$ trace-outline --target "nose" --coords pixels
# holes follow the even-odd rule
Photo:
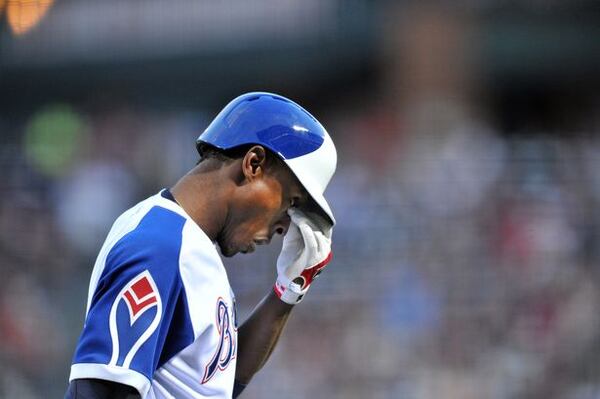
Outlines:
[[[281,235],[285,235],[287,232],[289,228],[291,221],[291,219],[287,212],[275,223],[273,231],[276,233]]]

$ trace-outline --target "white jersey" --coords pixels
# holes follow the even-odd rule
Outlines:
[[[231,398],[234,382],[237,347],[237,330],[234,297],[221,259],[213,243],[172,198],[166,189],[126,211],[116,220],[97,258],[90,282],[85,323],[76,350],[71,369],[70,380],[86,378],[109,380],[135,387],[143,398]]]

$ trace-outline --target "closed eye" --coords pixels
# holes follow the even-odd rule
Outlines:
[[[293,197],[290,201],[290,208],[297,208],[299,205],[299,198],[297,197]]]

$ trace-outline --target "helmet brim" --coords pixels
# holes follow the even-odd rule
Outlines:
[[[333,170],[329,171],[324,170],[336,165],[337,154],[331,138],[327,136],[322,146],[316,151],[310,154],[304,156],[291,159],[284,159],[285,164],[288,166],[311,197],[329,220],[332,226],[336,223],[332,210],[324,196],[323,190],[329,182],[330,175],[333,175]],[[323,162],[328,158],[334,162]]]

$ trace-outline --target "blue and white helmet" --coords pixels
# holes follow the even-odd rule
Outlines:
[[[264,146],[279,156],[292,171],[313,199],[335,225],[335,221],[332,211],[323,194],[336,169],[337,155],[333,142],[324,127],[306,110],[294,102],[280,95],[263,92],[252,92],[241,95],[230,102],[216,117],[197,139],[198,148],[205,143],[223,150],[227,150],[244,145],[256,144]]]

